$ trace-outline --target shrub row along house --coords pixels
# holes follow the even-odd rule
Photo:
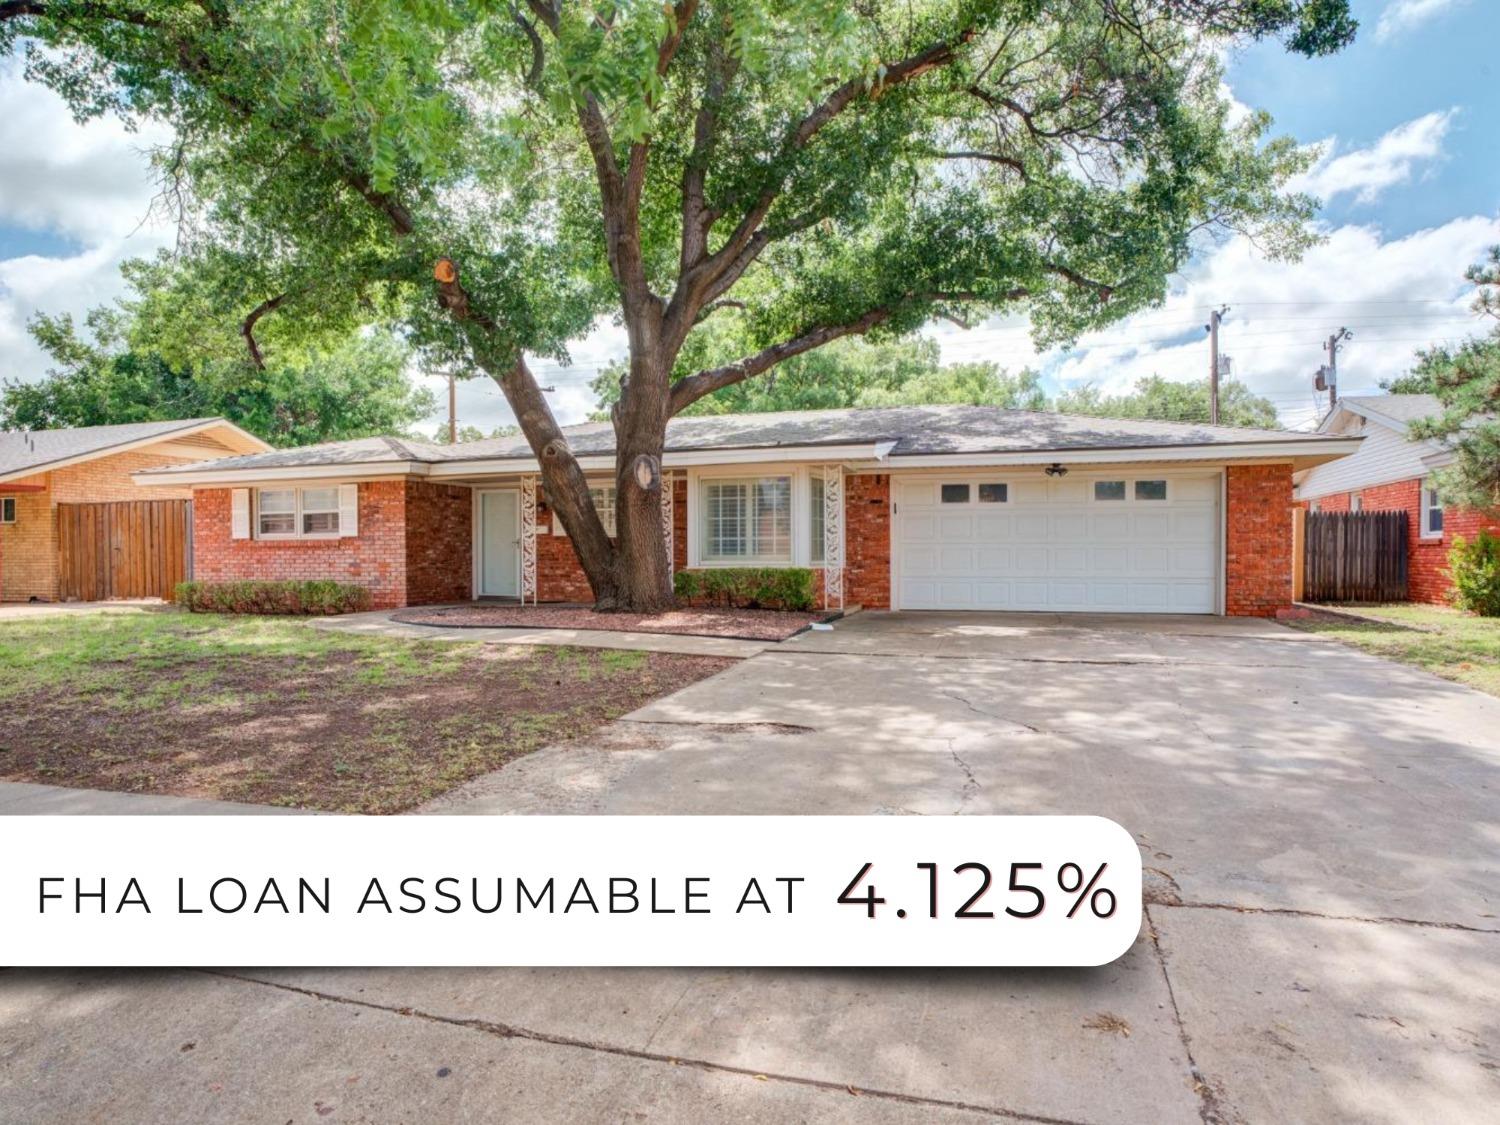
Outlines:
[[[1486,513],[1468,509],[1446,510],[1431,474],[1452,464],[1453,453],[1436,440],[1412,440],[1408,432],[1409,423],[1441,414],[1441,402],[1427,393],[1342,398],[1322,422],[1318,432],[1330,436],[1356,436],[1364,439],[1355,455],[1296,474],[1297,503],[1315,512],[1404,511],[1407,515],[1408,597],[1415,602],[1446,603],[1453,587],[1448,573],[1448,556],[1455,536],[1473,539],[1482,529],[1500,535],[1500,513]]]
[[[1360,438],[957,406],[911,407],[677,418],[668,425],[662,512],[675,569],[744,566],[813,568],[824,604],[899,609],[1018,610],[1272,615],[1290,606],[1292,475],[1354,452]],[[367,587],[377,608],[494,597],[588,602],[590,591],[563,529],[548,508],[536,459],[520,436],[445,446],[384,437],[168,466],[135,474],[141,485],[194,492],[194,568],[198,580],[329,578]],[[568,442],[595,483],[593,497],[608,528],[613,520],[613,430],[607,423],[569,427]]]
[[[166,489],[142,490],[131,474],[145,468],[193,465],[229,455],[267,451],[269,444],[220,418],[208,418],[54,430],[0,432],[0,601],[23,601],[164,596],[186,571],[192,489],[183,483]]]

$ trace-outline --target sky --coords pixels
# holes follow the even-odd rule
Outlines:
[[[1310,428],[1324,399],[1311,389],[1327,335],[1345,327],[1354,334],[1339,353],[1340,393],[1378,393],[1380,383],[1404,372],[1421,346],[1457,341],[1484,328],[1467,309],[1473,293],[1462,272],[1500,239],[1500,73],[1500,4],[1493,0],[1354,0],[1361,31],[1354,46],[1328,59],[1304,59],[1270,43],[1240,49],[1229,57],[1226,82],[1237,102],[1272,113],[1277,132],[1323,148],[1322,157],[1299,186],[1324,200],[1318,224],[1324,240],[1295,263],[1271,263],[1241,239],[1205,247],[1173,281],[1168,300],[1065,351],[1035,352],[1022,318],[998,318],[967,331],[943,322],[926,330],[940,345],[943,363],[988,359],[1012,370],[1031,365],[1052,392],[1089,383],[1116,394],[1149,374],[1176,380],[1202,379],[1209,368],[1205,326],[1210,309],[1225,306],[1220,350],[1231,357],[1232,375],[1275,403],[1284,426]],[[132,133],[113,118],[77,125],[55,94],[23,81],[15,59],[0,64],[0,378],[43,378],[48,364],[25,330],[35,312],[82,314],[120,294],[119,263],[172,244],[173,230],[151,212],[154,189],[144,152],[168,137],[158,126]],[[570,345],[570,365],[533,364],[561,421],[580,422],[594,406],[587,383],[626,346],[622,329],[602,321],[589,336]],[[477,378],[459,384],[459,422],[487,430],[514,420],[494,383]],[[436,391],[444,382],[417,374]]]

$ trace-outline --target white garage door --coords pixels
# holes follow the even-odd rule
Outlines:
[[[1082,476],[1075,473],[1060,479],[985,475],[898,477],[893,482],[897,510],[893,535],[898,606],[902,609],[948,609],[1192,613],[1217,612],[1220,477],[1216,475],[1155,477],[1144,474]]]

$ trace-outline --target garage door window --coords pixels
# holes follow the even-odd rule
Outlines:
[[[945,504],[967,504],[970,500],[970,486],[966,483],[951,483],[942,485],[940,494],[941,502]]]
[[[1167,497],[1167,482],[1163,480],[1135,480],[1134,485],[1134,496],[1137,501],[1165,501]]]
[[[1122,501],[1126,499],[1126,482],[1122,480],[1105,481],[1101,480],[1094,483],[1094,500],[1099,501]]]
[[[1006,503],[1008,499],[1008,486],[1004,483],[980,483],[978,487],[978,499],[980,503]]]

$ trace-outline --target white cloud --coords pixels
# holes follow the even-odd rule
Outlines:
[[[1473,290],[1462,278],[1464,268],[1500,239],[1500,217],[1470,216],[1394,239],[1384,239],[1378,227],[1351,225],[1335,229],[1299,263],[1269,262],[1244,240],[1235,240],[1204,256],[1187,271],[1162,307],[1144,312],[1108,331],[1083,338],[1077,351],[1064,355],[1035,353],[1018,318],[967,332],[945,326],[931,330],[942,346],[943,363],[989,359],[1013,370],[1028,365],[1043,371],[1056,388],[1094,383],[1110,394],[1129,390],[1139,378],[1155,374],[1177,381],[1201,380],[1207,375],[1208,351],[1203,326],[1211,307],[1231,306],[1221,332],[1221,351],[1234,357],[1234,376],[1275,403],[1286,426],[1306,426],[1316,418],[1319,399],[1312,390],[1312,374],[1323,360],[1322,341],[1340,327],[1348,326],[1356,335],[1340,354],[1341,389],[1346,393],[1377,390],[1379,383],[1407,371],[1416,350],[1427,344],[1460,339],[1485,328],[1467,309]]]
[[[1383,135],[1373,146],[1336,155],[1338,146],[1337,137],[1324,142],[1324,155],[1320,162],[1291,185],[1296,190],[1305,191],[1326,201],[1341,195],[1352,194],[1358,204],[1372,204],[1388,189],[1411,180],[1421,164],[1443,157],[1443,143],[1458,111],[1451,109],[1426,114],[1397,126]]]
[[[1382,11],[1374,33],[1375,41],[1382,43],[1388,42],[1400,34],[1414,29],[1463,4],[1467,0],[1392,0]]]

